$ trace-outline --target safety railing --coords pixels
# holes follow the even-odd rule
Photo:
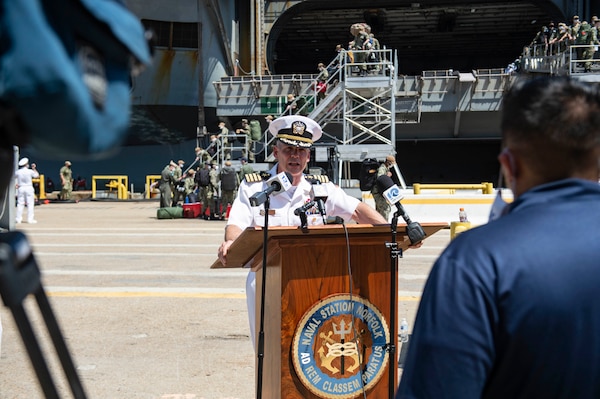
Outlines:
[[[573,45],[569,47],[569,74],[572,75],[582,74],[594,72],[600,72],[600,58],[595,58],[598,49],[598,45]]]
[[[449,190],[449,194],[455,194],[456,190],[482,190],[482,194],[493,194],[494,190],[493,183],[488,182],[484,182],[479,184],[429,184],[413,183],[413,192],[415,195],[420,194],[422,190]]]
[[[117,191],[117,199],[128,199],[128,176],[122,175],[93,175],[92,178],[92,198],[97,198],[97,188],[96,190],[98,180],[109,180],[106,186],[109,190],[116,189]]]
[[[42,200],[46,199],[45,182],[45,176],[41,174],[40,174],[38,178],[34,178],[32,179],[32,183],[37,183],[39,186],[39,190],[38,199]]]
[[[152,198],[152,192],[156,185],[156,183],[160,181],[161,177],[161,175],[148,175],[146,176],[145,189],[145,198],[148,199]]]
[[[587,45],[570,45],[554,49],[553,47],[547,47],[543,45],[534,45],[521,59],[521,68],[528,72],[546,73],[554,75],[565,75],[580,76],[585,74],[600,73],[600,55],[598,51],[598,45],[591,44]]]

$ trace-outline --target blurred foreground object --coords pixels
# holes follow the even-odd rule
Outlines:
[[[126,136],[130,114],[130,88],[132,75],[140,72],[151,60],[150,47],[141,22],[119,0],[0,0],[0,143],[4,150],[11,145],[29,145],[52,158],[99,158],[118,148]]]

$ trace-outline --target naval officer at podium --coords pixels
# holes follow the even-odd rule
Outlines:
[[[269,171],[271,177],[286,171],[292,176],[292,183],[289,189],[271,196],[270,200],[268,224],[272,226],[300,226],[302,222],[297,210],[312,200],[313,187],[305,177],[304,172],[310,159],[310,149],[313,143],[321,137],[322,131],[318,123],[309,118],[298,115],[280,117],[269,124],[269,132],[277,138],[272,152],[278,163]],[[349,195],[331,182],[321,184],[320,191],[325,191],[324,210],[315,205],[305,210],[307,216],[305,220],[308,225],[321,225],[326,216],[340,217],[345,221],[353,221],[363,224],[387,224],[386,220],[374,209],[365,203]],[[252,206],[250,197],[268,188],[269,182],[255,176],[249,176],[240,184],[238,195],[233,204],[225,231],[224,242],[219,246],[218,254],[220,261],[225,265],[228,250],[232,243],[247,227],[264,225],[264,205]],[[256,289],[255,272],[250,272],[247,279],[246,289],[248,312],[252,342],[255,346],[255,305]]]

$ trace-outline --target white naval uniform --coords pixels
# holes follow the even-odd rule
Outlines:
[[[270,196],[269,213],[268,222],[269,226],[298,226],[302,224],[300,218],[294,214],[294,210],[303,205],[310,199],[311,185],[304,177],[298,186],[294,186],[285,192]],[[239,188],[237,197],[232,206],[227,224],[236,225],[243,230],[252,226],[264,226],[264,204],[256,207],[251,206],[249,198],[253,195],[262,191],[268,187],[266,182],[250,183],[243,181]],[[346,222],[350,221],[353,214],[360,201],[348,195],[340,188],[330,182],[322,184],[326,189],[328,194],[325,206],[327,215],[341,217]],[[255,334],[256,330],[256,273],[250,271],[247,278],[246,286],[247,304],[252,343],[256,346]],[[307,219],[308,225],[323,225],[323,219],[319,213],[310,211]],[[273,177],[277,172],[277,164],[269,171]]]
[[[27,204],[28,212],[28,220],[30,223],[34,222],[34,190],[32,182],[32,178],[39,178],[39,173],[26,167],[22,167],[15,172],[15,179],[18,187],[17,192],[17,201],[16,222],[21,223],[25,204]]]

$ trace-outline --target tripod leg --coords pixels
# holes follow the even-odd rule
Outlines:
[[[77,399],[86,399],[85,394],[55,317],[41,283],[40,272],[26,237],[22,232],[8,232],[0,234],[0,291],[4,304],[10,308],[46,398],[54,399],[59,397],[51,375],[28,317],[23,306],[24,301],[28,295],[34,295],[66,377],[69,382],[73,396]]]
[[[59,398],[57,391],[43,355],[30,323],[22,304],[18,304],[10,307],[12,313],[27,351],[45,396],[48,399]]]
[[[75,398],[86,398],[85,394],[74,364],[62,335],[60,328],[49,303],[43,287],[41,287],[35,295],[39,307],[41,311],[49,333],[53,342],[58,356],[60,360],[66,377],[69,383],[72,393]]]

